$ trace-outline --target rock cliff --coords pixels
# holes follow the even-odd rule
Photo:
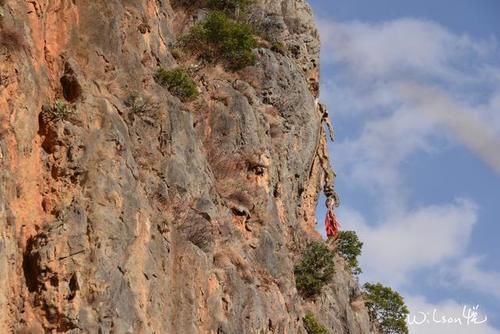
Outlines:
[[[192,1],[144,0],[0,0],[0,333],[306,333],[302,318],[308,310],[332,333],[370,333],[370,325],[365,307],[351,303],[358,290],[356,280],[345,270],[339,258],[334,281],[314,300],[304,300],[296,291],[293,271],[301,247],[310,239],[317,238],[315,212],[320,190],[332,196],[334,176],[327,155],[324,110],[318,102],[319,39],[310,7],[301,0],[258,0],[251,6],[250,23],[285,46],[278,52],[264,43],[254,50],[257,64],[236,72],[175,54],[177,41],[205,13]],[[196,100],[184,103],[156,83],[153,76],[158,66],[187,68],[201,92]],[[137,111],[130,103],[130,97],[147,101],[148,107]]]

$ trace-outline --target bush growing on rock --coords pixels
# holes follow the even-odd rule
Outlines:
[[[303,319],[304,327],[307,333],[310,334],[328,334],[328,332],[325,327],[318,323],[315,318],[314,316],[311,312],[307,312]]]
[[[323,242],[313,241],[307,247],[303,254],[300,263],[296,265],[294,270],[296,282],[296,286],[300,293],[305,297],[313,297],[317,295],[321,292],[322,287],[332,280],[334,272],[334,254]]]
[[[255,64],[255,56],[251,50],[257,46],[257,41],[254,36],[251,27],[243,23],[240,23],[230,18],[224,12],[214,12],[209,14],[207,18],[193,27],[189,34],[183,38],[184,46],[191,50],[199,56],[204,58],[208,61],[215,62],[222,62],[229,70],[238,70],[251,65]]]
[[[186,72],[179,68],[168,70],[163,68],[159,68],[155,75],[155,79],[159,85],[166,86],[172,95],[176,96],[180,99],[185,102],[193,99],[198,96],[198,91],[196,85],[189,75]]]
[[[208,7],[215,10],[223,11],[232,15],[238,16],[247,9],[247,7],[251,4],[251,0],[208,0]]]
[[[249,5],[251,5],[254,0],[170,0],[174,7],[181,6],[189,10],[196,10],[202,8],[206,8],[210,10],[220,11],[234,18],[243,18],[246,16]]]
[[[357,235],[354,231],[340,231],[338,238],[336,242],[336,250],[340,256],[342,256],[347,262],[353,274],[356,275],[360,274],[362,271],[360,267],[357,259],[361,252],[363,244],[359,239]]]
[[[364,297],[369,314],[371,320],[376,323],[382,332],[386,334],[408,334],[408,329],[406,319],[409,312],[401,295],[397,292],[388,287],[386,287],[379,283],[374,284],[370,283],[366,283],[363,288],[364,290]]]

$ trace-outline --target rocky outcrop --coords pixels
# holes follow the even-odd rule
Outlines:
[[[299,250],[309,238],[320,238],[315,231],[315,211],[319,192],[324,188],[333,193],[334,174],[328,161],[322,111],[318,105],[319,42],[310,8],[301,0],[260,0],[251,8],[250,22],[287,46],[282,53],[263,47],[255,50],[257,64],[233,74],[218,66],[206,66],[188,58],[177,60],[172,54],[178,39],[202,14],[196,7],[178,2],[143,0],[109,1],[91,0],[17,1],[2,1],[0,56],[0,329],[1,333],[305,333],[301,317],[310,309],[332,333],[369,333],[369,323],[365,308],[350,305],[357,293],[357,282],[338,263],[335,281],[315,300],[303,300],[296,291],[293,273]],[[188,69],[200,88],[200,98],[185,104],[154,82],[153,75],[159,65],[168,68],[180,65]],[[135,109],[126,102],[132,94],[146,101],[147,108]]]

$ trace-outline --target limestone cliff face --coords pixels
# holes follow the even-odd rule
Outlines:
[[[286,44],[288,51],[279,53],[264,47],[255,50],[258,64],[235,73],[218,66],[202,66],[194,60],[173,58],[172,51],[177,40],[203,13],[187,1],[149,0],[1,0],[0,76],[0,333],[306,333],[301,319],[308,309],[333,333],[369,333],[370,326],[365,308],[350,305],[358,287],[355,280],[338,264],[335,279],[314,302],[303,300],[296,291],[293,271],[300,247],[310,238],[320,238],[314,230],[317,195],[323,189],[331,189],[334,175],[329,166],[321,109],[318,103],[319,41],[311,10],[302,0],[258,0],[251,10],[252,24]],[[153,80],[153,74],[159,65],[168,68],[180,65],[189,69],[201,91],[199,99],[184,104]],[[56,100],[65,100],[73,111],[66,119],[50,119],[43,113],[44,105],[53,105]],[[151,99],[156,107],[138,114],[124,102],[134,92]]]

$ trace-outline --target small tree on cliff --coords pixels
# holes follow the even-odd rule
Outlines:
[[[377,324],[377,325],[384,334],[408,334],[408,329],[406,319],[409,312],[401,295],[397,292],[388,287],[386,287],[379,283],[374,284],[366,283],[363,288],[364,290],[364,296],[370,317],[371,320]]]
[[[256,60],[255,56],[251,51],[257,46],[257,42],[250,26],[232,19],[224,12],[217,11],[209,14],[207,18],[193,27],[189,33],[182,40],[184,47],[188,48],[199,57],[211,62],[222,62],[228,70],[239,70],[247,66],[254,65]]]
[[[320,293],[323,286],[332,280],[334,272],[334,254],[323,242],[313,241],[307,247],[303,254],[300,263],[295,266],[295,271],[296,286],[300,293],[305,297],[313,297]]]
[[[340,231],[338,237],[336,241],[336,250],[340,256],[342,256],[347,262],[353,274],[356,275],[360,274],[362,271],[360,267],[357,259],[361,252],[363,244],[359,239],[355,231]]]

